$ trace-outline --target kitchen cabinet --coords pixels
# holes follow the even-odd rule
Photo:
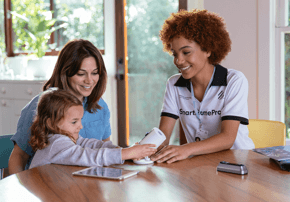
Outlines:
[[[28,104],[30,100],[41,92],[44,81],[36,80],[0,80],[0,135],[5,134],[13,134],[16,132],[18,120],[20,116],[22,108]]]

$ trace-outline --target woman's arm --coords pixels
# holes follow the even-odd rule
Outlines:
[[[13,174],[20,172],[25,170],[25,167],[28,161],[29,157],[29,155],[25,152],[16,144],[15,144],[14,148],[10,156],[10,157],[8,165],[8,170],[10,175]]]
[[[189,143],[184,145],[178,146],[172,145],[168,146],[159,154],[155,156],[151,157],[151,160],[156,161],[159,163],[164,162],[170,163],[181,160],[185,159],[191,155],[198,155],[211,153],[220,151],[230,149],[234,143],[236,138],[240,122],[233,120],[223,120],[221,127],[221,133],[220,133],[202,141]]]
[[[176,119],[169,117],[165,116],[161,116],[159,127],[159,129],[163,132],[166,137],[166,140],[162,143],[164,144],[161,144],[157,150],[159,151],[162,148],[167,145],[169,145],[170,138],[176,122]]]
[[[105,142],[107,141],[110,141],[110,137],[106,138],[108,139],[101,140]]]

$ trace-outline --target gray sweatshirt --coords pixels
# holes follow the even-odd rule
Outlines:
[[[53,163],[56,164],[70,165],[85,166],[108,166],[114,164],[123,164],[121,153],[122,148],[113,145],[111,141],[104,142],[100,140],[84,138],[80,136],[75,144],[70,138],[64,135],[58,134],[50,135],[49,139],[49,143],[47,147],[41,150],[37,150],[34,156],[29,168],[31,168]]]

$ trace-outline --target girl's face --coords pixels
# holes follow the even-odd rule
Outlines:
[[[66,131],[68,133],[76,140],[78,139],[79,132],[82,128],[82,125],[81,120],[83,116],[84,111],[83,106],[71,106],[65,113],[65,114],[64,118],[60,120],[60,122],[56,125],[60,128],[59,129]]]
[[[94,88],[97,84],[99,80],[99,77],[98,68],[94,57],[89,57],[87,58],[86,58],[82,61],[81,66],[78,72],[73,76],[69,78],[69,83],[71,87],[71,93],[75,95],[82,102],[84,97],[88,97],[92,92]]]
[[[187,39],[181,36],[179,37],[175,37],[172,42],[171,45],[171,50],[173,54],[174,58],[174,63],[178,69],[179,69],[182,74],[183,78],[188,79],[190,79],[194,77],[200,73],[203,69],[209,65],[208,58],[210,55],[210,51],[209,53],[202,51],[200,47],[196,42],[187,40]]]

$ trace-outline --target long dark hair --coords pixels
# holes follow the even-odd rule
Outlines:
[[[31,133],[30,144],[33,150],[42,149],[46,147],[49,144],[48,139],[48,134],[62,134],[67,136],[71,138],[75,142],[72,136],[65,131],[62,130],[57,127],[58,123],[64,118],[66,112],[70,107],[75,106],[82,106],[81,102],[78,98],[66,91],[61,89],[52,88],[43,92],[39,99],[36,116],[31,127]]]
[[[92,113],[102,108],[98,103],[101,97],[104,93],[106,89],[107,77],[107,73],[101,52],[90,42],[86,40],[80,39],[76,39],[71,41],[70,41],[64,46],[59,55],[51,78],[47,81],[43,87],[43,91],[44,91],[51,87],[57,87],[60,89],[69,90],[70,88],[68,78],[74,76],[79,71],[82,61],[86,58],[90,57],[94,57],[98,68],[99,76],[99,80],[92,92],[88,97],[87,104],[88,102],[87,110]]]

